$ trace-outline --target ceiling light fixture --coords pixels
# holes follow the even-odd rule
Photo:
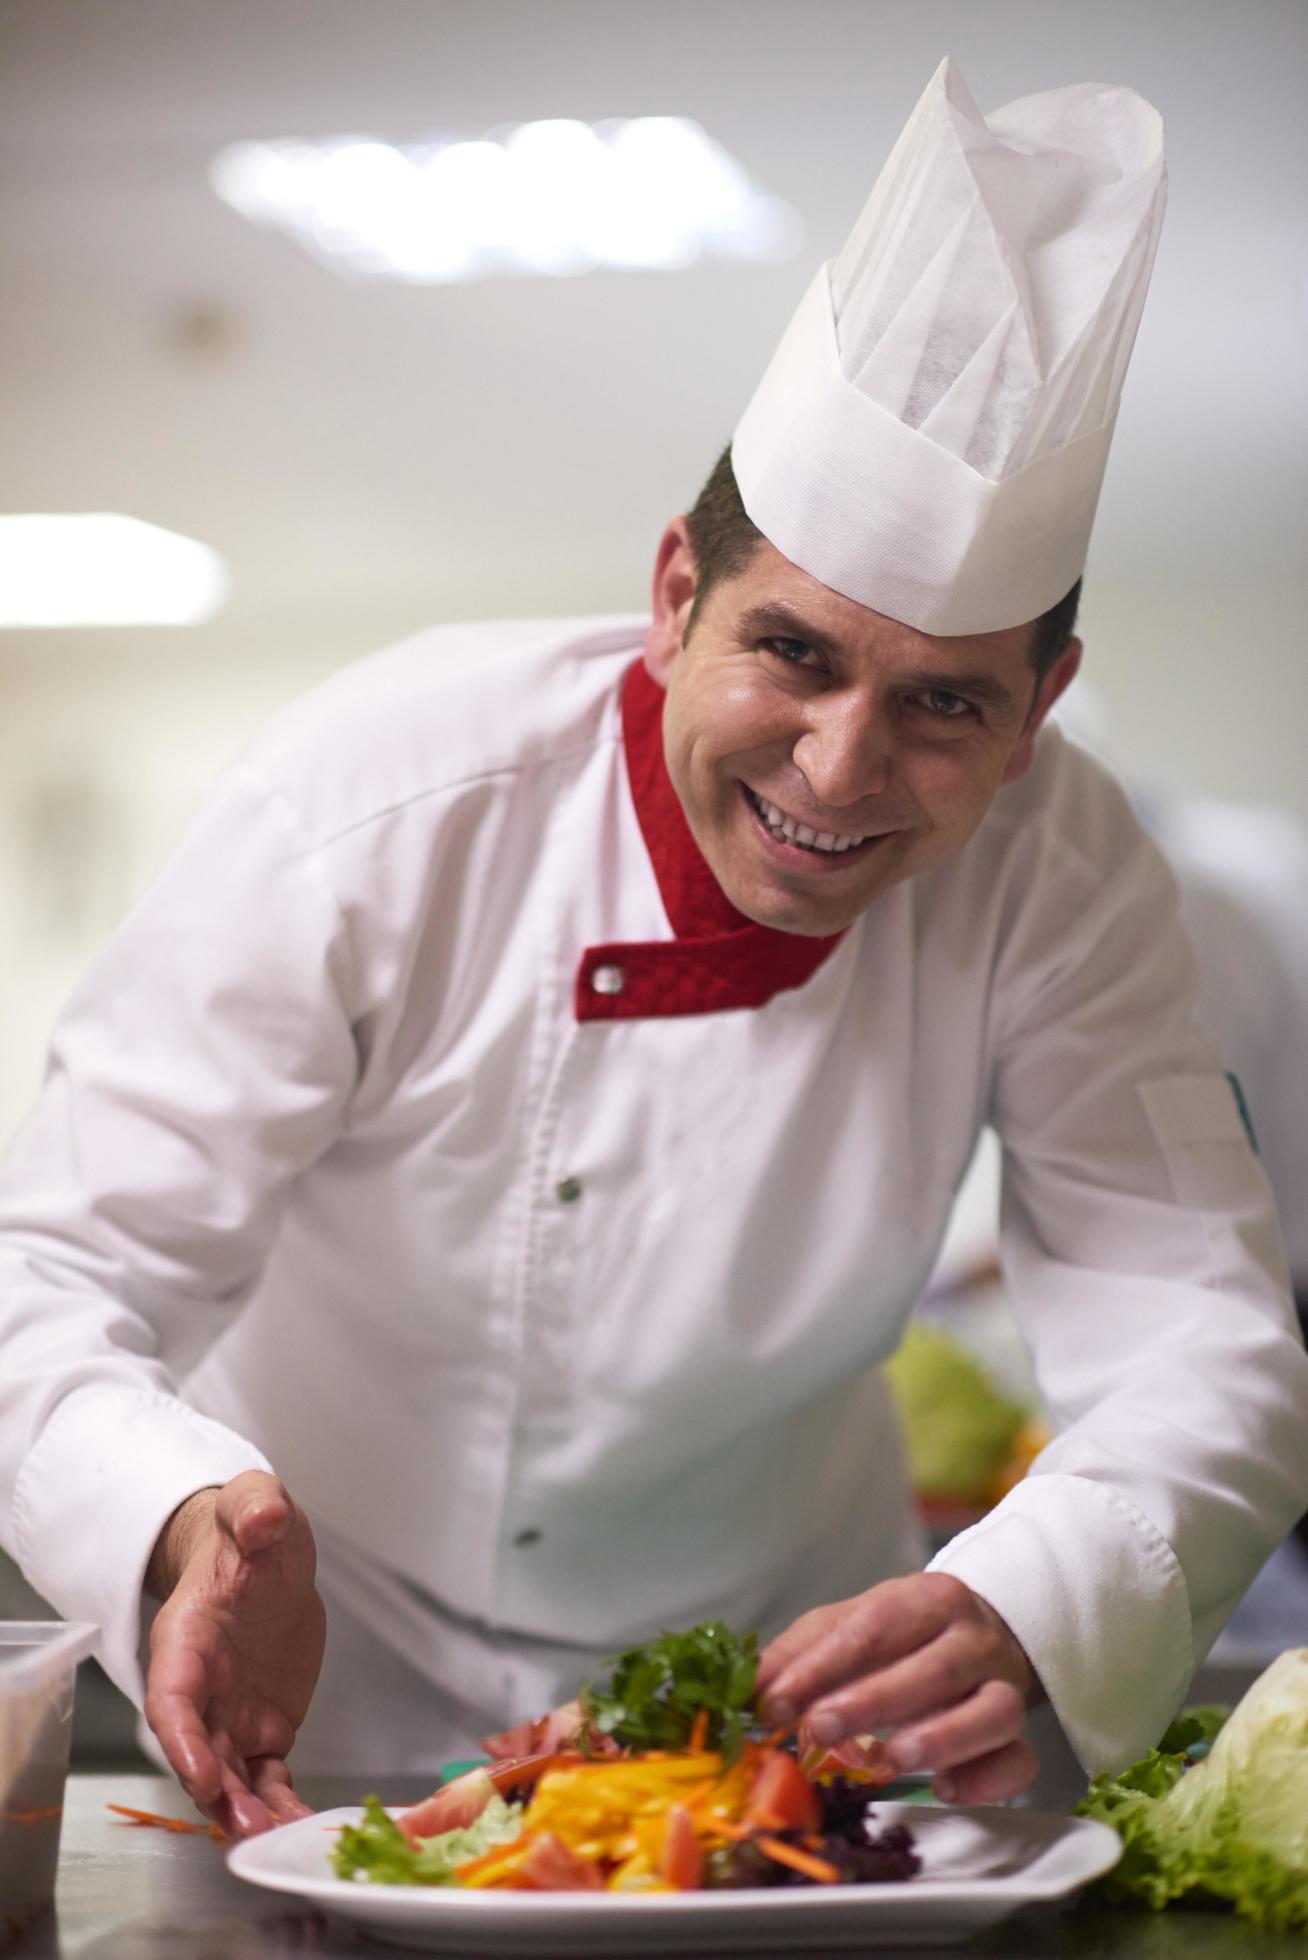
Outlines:
[[[213,615],[225,599],[228,581],[224,561],[209,546],[135,518],[118,513],[0,514],[0,628],[199,624]]]
[[[480,139],[397,146],[365,137],[235,143],[218,154],[210,178],[220,198],[254,222],[282,229],[339,272],[424,284],[462,282],[499,275],[574,275],[599,266],[675,269],[702,259],[769,260],[791,256],[800,243],[800,224],[793,208],[756,188],[741,164],[695,122],[682,117],[646,117],[589,124],[569,119],[540,120]]]

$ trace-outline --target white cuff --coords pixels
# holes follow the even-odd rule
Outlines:
[[[106,1672],[139,1708],[145,1699],[140,1644],[154,1606],[141,1596],[145,1572],[157,1536],[174,1508],[199,1489],[222,1484],[246,1469],[271,1469],[263,1454],[233,1432],[164,1394],[98,1387],[73,1391],[59,1404],[27,1458],[16,1484],[13,1510],[18,1557],[26,1577],[66,1618],[93,1622],[101,1628],[97,1655]]]
[[[1154,1745],[1184,1699],[1195,1665],[1186,1579],[1172,1550],[1148,1520],[1112,1488],[1084,1477],[1055,1473],[1029,1475],[991,1514],[949,1543],[928,1567],[959,1578],[1000,1613],[1025,1650],[1080,1761],[1089,1775],[1125,1767]]]

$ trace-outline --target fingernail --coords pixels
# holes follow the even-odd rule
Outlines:
[[[925,1753],[921,1744],[914,1735],[904,1733],[894,1737],[887,1746],[887,1753],[893,1762],[905,1770],[915,1770],[923,1762]]]
[[[827,1710],[815,1713],[810,1720],[811,1733],[817,1742],[828,1745],[833,1744],[843,1739],[847,1732],[846,1724],[840,1716],[833,1711]]]

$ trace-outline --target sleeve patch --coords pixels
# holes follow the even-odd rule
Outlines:
[[[1140,1085],[1139,1093],[1156,1138],[1168,1164],[1176,1197],[1184,1206],[1225,1209],[1261,1178],[1255,1163],[1252,1131],[1234,1078],[1226,1075],[1169,1077]]]

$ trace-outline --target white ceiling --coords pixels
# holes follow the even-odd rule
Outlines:
[[[639,606],[657,529],[694,494],[816,261],[838,245],[904,117],[942,55],[953,52],[983,107],[1072,79],[1128,80],[1160,104],[1169,125],[1173,201],[1108,480],[1092,567],[1115,633],[1138,594],[1153,640],[1210,635],[1186,678],[1219,676],[1254,592],[1267,600],[1255,632],[1300,635],[1308,422],[1304,186],[1308,181],[1308,7],[1300,0],[1066,0],[389,0],[0,0],[0,384],[3,388],[3,508],[124,510],[205,539],[229,559],[235,590],[226,615],[198,635],[153,643],[253,659],[275,641],[332,660],[437,617]],[[236,138],[360,131],[403,140],[558,114],[594,118],[646,113],[693,115],[802,215],[807,240],[797,262],[420,289],[344,283],[278,235],[248,226],[207,188],[212,153]],[[1143,695],[1163,742],[1178,669],[1153,665]],[[52,637],[6,635],[3,659],[50,659]],[[1308,706],[1300,658],[1281,677]]]

